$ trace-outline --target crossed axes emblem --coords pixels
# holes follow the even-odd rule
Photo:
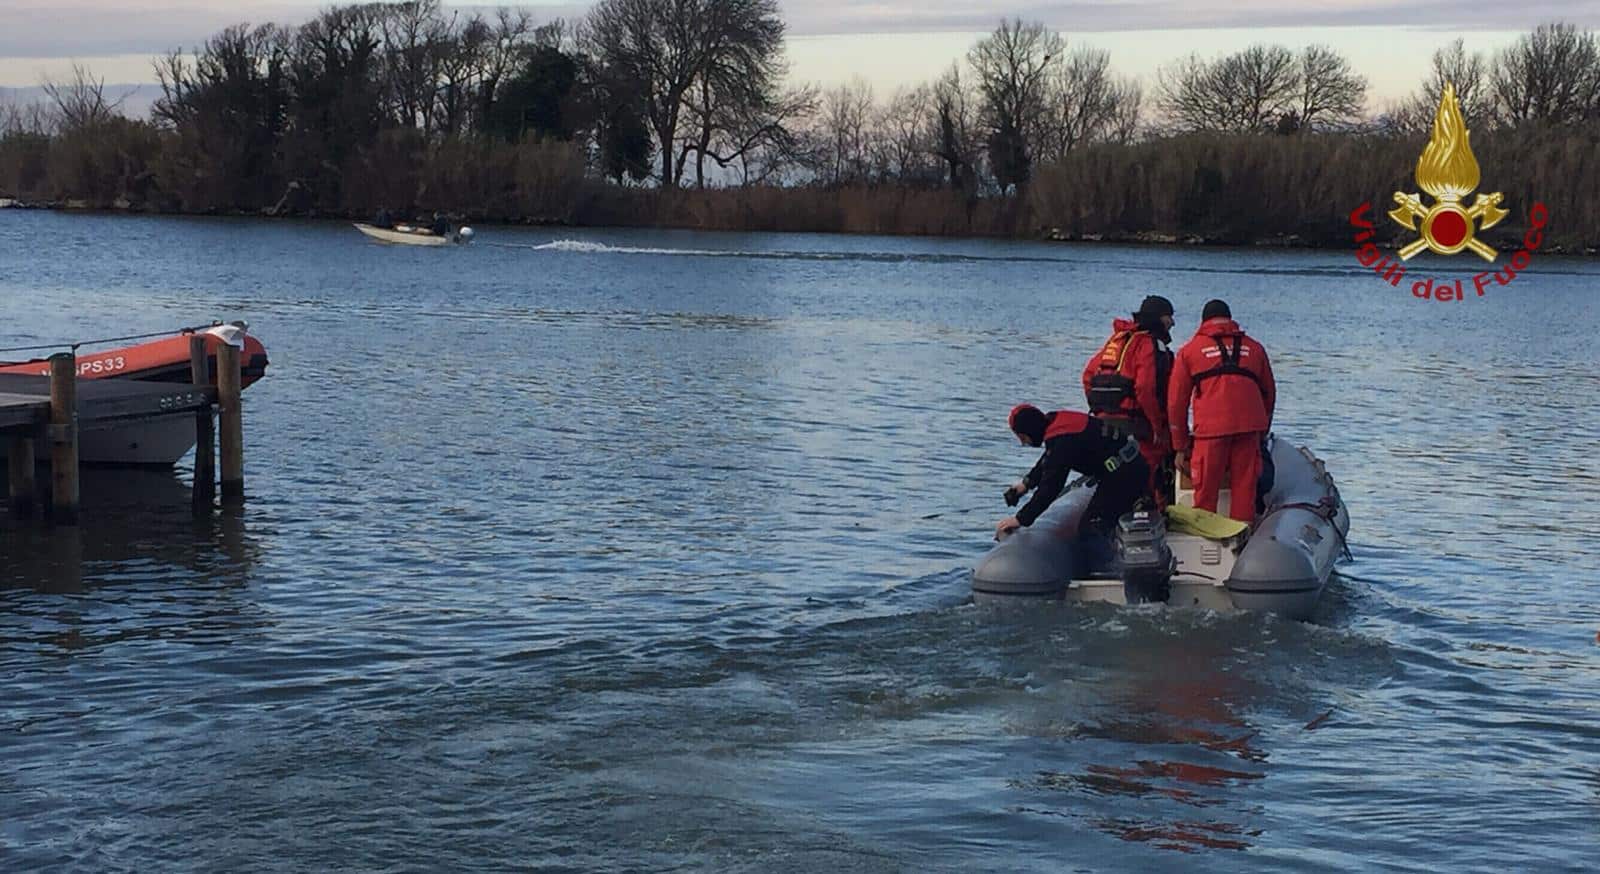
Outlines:
[[[1498,251],[1474,237],[1474,224],[1480,222],[1479,229],[1488,230],[1510,214],[1499,206],[1503,198],[1502,193],[1478,194],[1470,208],[1463,208],[1457,198],[1442,199],[1431,208],[1424,207],[1418,194],[1395,192],[1393,196],[1398,206],[1387,214],[1397,223],[1410,230],[1419,231],[1422,237],[1397,250],[1402,260],[1408,260],[1426,248],[1447,256],[1468,248],[1488,262],[1495,261]]]

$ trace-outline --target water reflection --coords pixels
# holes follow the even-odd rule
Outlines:
[[[234,594],[244,587],[260,555],[260,546],[248,529],[249,509],[230,509],[196,517],[191,510],[192,489],[171,471],[85,469],[81,481],[82,505],[78,526],[54,526],[40,519],[4,518],[0,525],[0,600],[0,621],[8,628],[3,645],[30,644],[67,652],[128,639],[188,637],[238,629],[242,609]],[[88,601],[59,597],[79,595],[99,588],[106,593]]]
[[[1029,811],[1080,819],[1119,839],[1182,852],[1248,849],[1264,834],[1257,821],[1261,806],[1251,800],[1268,776],[1268,755],[1257,727],[1244,715],[1268,693],[1257,681],[1248,679],[1224,634],[1192,629],[1177,637],[1145,637],[1143,646],[1121,650],[1121,669],[1104,679],[1110,684],[1088,718],[1075,728],[1077,768],[1072,770],[1041,769],[1017,786],[1055,809]]]

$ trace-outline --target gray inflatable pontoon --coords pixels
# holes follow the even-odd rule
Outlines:
[[[1349,527],[1348,512],[1324,463],[1307,449],[1268,437],[1275,470],[1274,485],[1266,497],[1266,510],[1252,530],[1222,540],[1166,530],[1166,519],[1133,513],[1121,520],[1116,538],[1078,538],[1077,527],[1094,487],[1079,487],[1061,496],[1031,527],[1016,532],[992,548],[975,567],[972,586],[975,602],[988,605],[1029,604],[1042,600],[1101,601],[1121,604],[1151,601],[1210,609],[1267,611],[1302,620],[1309,619],[1344,547]],[[1192,492],[1179,494],[1178,503],[1192,505]],[[1230,497],[1225,489],[1219,509],[1225,513]]]

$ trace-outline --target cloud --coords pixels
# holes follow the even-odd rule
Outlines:
[[[60,58],[162,53],[177,48],[194,48],[227,27],[239,23],[296,25],[314,17],[320,9],[333,5],[354,5],[353,0],[93,0],[64,0],[55,3],[42,0],[4,0],[7,7],[0,15],[0,58]],[[542,18],[579,15],[589,4],[579,3],[554,4],[541,2],[524,4]],[[474,8],[493,9],[493,4],[451,4],[449,8],[471,12]]]
[[[1096,2],[963,2],[959,0],[814,0],[785,3],[785,13],[794,34],[961,31],[988,31],[1004,16],[1038,21],[1067,32],[1095,32],[1170,29],[1354,26],[1404,26],[1464,30],[1515,30],[1529,28],[1543,21],[1559,19],[1590,27],[1600,26],[1600,0],[1535,0],[1514,4],[1467,4],[1449,0],[1410,2],[1403,0],[1198,0],[1100,0]]]
[[[1528,0],[1518,3],[1461,3],[1457,0],[1177,0],[801,0],[783,0],[783,10],[791,35],[958,32],[989,31],[1005,16],[1037,20],[1069,33],[1215,28],[1316,27],[1364,25],[1421,27],[1454,30],[1522,30],[1546,20],[1560,19],[1600,28],[1600,0]],[[298,24],[329,4],[314,0],[9,0],[0,32],[0,58],[60,58],[162,53],[175,48],[193,48],[227,26],[243,22]],[[580,17],[591,3],[562,0],[537,0],[527,4],[540,18]],[[466,11],[493,8],[493,4],[447,2],[449,7]]]
[[[204,4],[163,2],[126,2],[122,0],[79,0],[49,4],[30,0],[23,0],[4,14],[5,26],[0,32],[0,57],[51,58],[69,56],[98,56],[143,53],[161,53],[170,49],[197,45],[227,26],[242,22],[303,21],[314,8],[303,5],[258,3]]]

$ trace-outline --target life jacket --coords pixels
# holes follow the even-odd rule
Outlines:
[[[1045,442],[1056,437],[1079,433],[1087,429],[1091,423],[1091,417],[1081,412],[1065,410],[1056,410],[1047,415],[1048,421],[1044,436]]]
[[[1102,349],[1097,373],[1090,378],[1087,395],[1090,411],[1094,413],[1123,415],[1129,413],[1125,406],[1134,399],[1135,382],[1120,371],[1135,331],[1119,331],[1110,338]]]
[[[1101,430],[1102,436],[1106,436],[1100,420],[1080,412],[1061,410],[1048,414],[1049,419],[1044,436],[1046,441],[1056,437],[1080,434],[1092,428]],[[1113,473],[1140,456],[1137,442],[1130,438],[1122,438],[1122,443],[1110,442],[1105,444],[1107,452],[1100,463],[1106,474]]]
[[[1107,343],[1100,354],[1099,372],[1090,378],[1088,400],[1091,412],[1116,414],[1139,413],[1136,403],[1131,411],[1128,403],[1135,400],[1135,385],[1132,379],[1122,373],[1122,366],[1134,335],[1141,332],[1149,335],[1146,330],[1118,331]],[[1170,349],[1161,349],[1154,336],[1150,336],[1155,360],[1156,395],[1164,405],[1175,357]]]
[[[1206,379],[1224,375],[1241,375],[1249,378],[1260,386],[1260,377],[1253,371],[1243,367],[1240,363],[1242,342],[1243,336],[1235,334],[1231,350],[1226,346],[1222,337],[1218,336],[1212,338],[1216,344],[1219,351],[1219,363],[1211,368],[1194,375],[1193,382],[1197,386]]]
[[[1136,334],[1144,333],[1151,341],[1155,367],[1155,391],[1160,404],[1164,405],[1175,357],[1171,350],[1163,350],[1154,336],[1144,329],[1116,331],[1099,355],[1098,372],[1089,378],[1087,392],[1091,413],[1101,419],[1107,435],[1119,438],[1130,434],[1141,442],[1153,440],[1155,423],[1151,422],[1138,402],[1135,381],[1122,372],[1127,353]]]

